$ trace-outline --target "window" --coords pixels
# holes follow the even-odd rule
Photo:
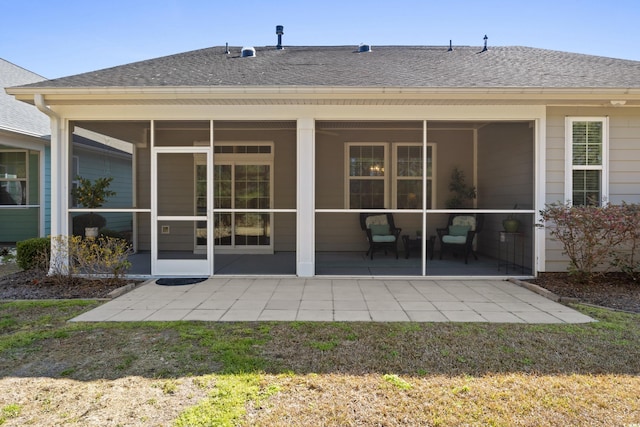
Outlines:
[[[608,179],[608,120],[604,118],[576,118],[567,118],[566,127],[567,131],[566,142],[566,157],[567,161],[565,195],[573,205],[585,205],[592,204],[599,205],[607,199]]]
[[[347,151],[347,200],[347,206],[351,209],[381,209],[386,207],[385,191],[387,176],[385,173],[386,168],[387,148],[387,143],[381,143],[359,144],[348,143],[346,147]]]
[[[394,194],[394,209],[422,209],[423,203],[422,197],[423,195],[423,145],[420,143],[396,143],[394,146],[394,152],[395,164],[393,186]],[[435,144],[427,144],[426,172],[427,198],[427,209],[433,208],[435,201],[434,187],[433,183],[434,175],[434,165],[433,161],[435,148]]]
[[[273,173],[274,145],[270,143],[254,143],[220,144],[214,145],[214,176],[213,205],[214,209],[263,209],[268,210],[273,208]],[[269,249],[273,246],[271,228],[273,221],[273,214],[260,212],[215,212],[214,217],[214,243],[217,247],[234,248],[241,250]],[[206,207],[206,196],[200,203]],[[207,187],[203,184],[200,194]]]
[[[28,205],[28,185],[28,172],[27,151],[0,151],[0,205]]]
[[[423,209],[423,176],[426,172],[427,198],[427,209],[433,208],[435,203],[434,184],[435,171],[434,166],[435,144],[427,144],[426,167],[424,167],[423,143],[348,143],[346,147],[347,171],[346,200],[345,205],[350,209],[380,209],[387,208],[390,204],[392,209]],[[388,164],[394,166],[389,174]],[[389,147],[391,147],[391,159],[389,153]]]

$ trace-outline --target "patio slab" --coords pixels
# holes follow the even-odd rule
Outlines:
[[[210,278],[198,284],[181,286],[161,286],[152,281],[71,320],[77,322],[173,321],[178,320],[223,321],[317,321],[437,322],[545,323],[587,323],[595,320],[568,307],[545,298],[516,284],[502,280],[439,280],[417,279],[397,280],[383,279],[271,278]]]

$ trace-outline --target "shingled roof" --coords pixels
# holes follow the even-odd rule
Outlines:
[[[215,47],[177,54],[62,78],[44,81],[24,86],[32,88],[153,87],[239,87],[243,86],[346,87],[487,88],[640,88],[640,62],[526,47],[493,47],[484,52],[478,47],[454,47],[453,51],[448,51],[448,47],[420,46],[373,46],[372,52],[360,53],[355,46],[338,46],[287,47],[281,51],[269,46],[256,48],[256,57],[240,57],[240,47],[230,48],[231,54],[225,54],[225,47]]]
[[[39,137],[50,134],[50,125],[49,118],[34,107],[18,101],[13,97],[0,90],[0,129]],[[3,59],[0,58],[0,87],[21,85],[45,80],[44,77],[38,75]]]

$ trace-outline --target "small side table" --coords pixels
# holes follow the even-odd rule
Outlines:
[[[518,232],[514,233],[499,231],[498,234],[498,272],[504,265],[506,274],[509,274],[509,268],[515,269],[520,268],[523,274],[524,272],[524,241],[523,234]],[[520,264],[516,263],[517,258],[520,262]]]
[[[412,238],[408,235],[402,235],[403,242],[405,251],[405,258],[408,259],[412,251],[416,251],[421,254],[422,248],[422,238],[420,237]],[[434,235],[429,237],[426,243],[427,245],[427,253],[433,257],[433,251],[435,239]]]

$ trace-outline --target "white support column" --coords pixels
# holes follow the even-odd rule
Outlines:
[[[315,122],[313,118],[299,118],[297,122],[297,228],[296,267],[297,275],[301,277],[312,277],[315,273]]]
[[[69,235],[68,193],[69,159],[69,146],[71,142],[64,120],[52,115],[51,120],[51,166],[50,170],[51,190],[51,233],[52,239],[50,269],[50,274],[57,273],[66,274],[68,266],[68,250],[66,240],[59,237]]]
[[[536,212],[534,219],[536,225],[542,222],[540,212],[545,206],[547,202],[546,197],[546,185],[547,181],[546,166],[546,115],[535,120],[535,164],[534,189],[535,193],[534,208]],[[534,245],[535,254],[534,257],[534,269],[533,274],[536,275],[540,272],[546,272],[546,229],[543,227],[534,227],[535,238]]]

